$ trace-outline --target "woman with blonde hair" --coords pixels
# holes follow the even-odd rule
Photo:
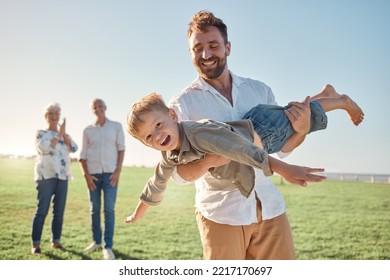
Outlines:
[[[53,215],[51,225],[52,237],[51,235],[52,248],[56,249],[65,250],[60,242],[68,185],[68,180],[71,178],[70,161],[69,153],[77,151],[77,145],[66,132],[66,124],[65,117],[61,126],[59,124],[61,109],[59,103],[52,103],[47,106],[44,111],[44,116],[48,125],[47,129],[37,131],[35,143],[37,151],[34,179],[36,181],[37,195],[37,206],[32,223],[32,254],[37,255],[41,253],[40,245],[42,232],[51,201],[53,205]]]

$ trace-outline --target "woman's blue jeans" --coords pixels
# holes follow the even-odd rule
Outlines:
[[[67,195],[68,185],[68,181],[54,178],[50,179],[44,179],[36,182],[38,194],[37,195],[37,206],[36,211],[33,218],[32,225],[32,243],[36,245],[40,244],[42,232],[46,217],[50,206],[51,200],[53,204],[53,213],[51,225],[51,229],[52,233],[51,240],[53,242],[60,242],[61,235],[62,231],[63,219],[65,208]]]
[[[94,182],[97,189],[93,191],[89,191],[89,195],[91,206],[91,223],[93,239],[96,244],[101,244],[102,240],[101,215],[101,197],[103,191],[104,211],[104,236],[105,248],[112,248],[113,244],[114,229],[115,223],[115,205],[117,193],[118,186],[114,186],[110,185],[110,177],[112,173],[104,173],[100,174],[92,174],[92,176],[96,177],[98,180]]]

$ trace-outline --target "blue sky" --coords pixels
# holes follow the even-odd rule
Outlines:
[[[94,120],[88,106],[89,101],[96,97],[104,98],[108,106],[107,117],[125,124],[126,113],[134,101],[153,91],[159,92],[167,101],[190,83],[197,76],[188,52],[186,35],[188,20],[199,10],[208,9],[227,23],[232,52],[228,59],[229,69],[238,75],[263,81],[271,87],[279,104],[284,104],[292,100],[300,100],[319,91],[325,83],[331,83],[339,92],[349,94],[364,110],[366,118],[359,127],[353,126],[344,111],[328,113],[329,123],[327,130],[309,135],[304,143],[284,161],[291,163],[324,168],[329,172],[390,173],[390,132],[387,114],[390,98],[388,83],[390,76],[390,2],[385,0],[361,1],[317,1],[313,0],[279,1],[246,0],[240,1],[144,1],[94,1],[90,0],[50,1],[0,0],[0,152],[28,155],[35,154],[34,139],[36,130],[47,127],[42,112],[47,104],[54,101],[62,105],[62,116],[67,117],[67,131],[81,147],[82,129]],[[153,166],[159,160],[159,153],[144,147],[126,134],[127,151],[124,164]]]

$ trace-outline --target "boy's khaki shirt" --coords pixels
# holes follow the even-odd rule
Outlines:
[[[266,152],[253,144],[254,129],[250,120],[243,120],[224,123],[211,120],[202,120],[200,121],[184,121],[178,124],[182,140],[181,150],[179,152],[175,151],[162,152],[162,159],[156,167],[154,176],[150,178],[146,185],[140,198],[143,202],[149,205],[158,205],[163,198],[167,183],[175,166],[203,160],[206,154],[216,154],[232,159],[230,163],[220,167],[210,169],[209,172],[216,178],[219,183],[213,186],[216,190],[223,190],[225,181],[227,180],[234,184],[246,198],[254,188],[255,178],[253,167],[261,168],[266,176],[272,175],[268,161],[268,156]]]

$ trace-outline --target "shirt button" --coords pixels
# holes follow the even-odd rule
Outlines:
[[[236,183],[236,181],[234,180],[230,181],[233,183]]]
[[[183,162],[186,162],[185,158],[184,160],[183,158]]]
[[[219,175],[216,177],[219,179],[221,179],[221,176]]]

